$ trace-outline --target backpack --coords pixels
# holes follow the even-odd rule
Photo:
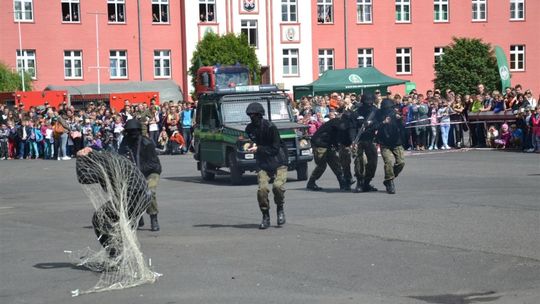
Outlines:
[[[54,126],[53,129],[54,136],[61,136],[64,132],[65,130],[61,123],[57,121]]]

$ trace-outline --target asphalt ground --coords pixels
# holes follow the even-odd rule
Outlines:
[[[248,173],[244,186],[230,186],[226,176],[219,176],[213,183],[203,183],[191,156],[162,156],[163,173],[158,190],[161,231],[140,230],[138,236],[144,253],[152,262],[153,270],[163,274],[156,283],[123,290],[71,297],[70,290],[91,288],[97,282],[98,274],[73,266],[63,251],[100,247],[91,228],[92,206],[75,179],[75,161],[52,161],[34,160],[0,161],[0,303],[164,303],[440,303],[540,303],[540,155],[497,151],[453,151],[449,152],[408,154],[404,171],[396,182],[397,194],[389,195],[382,191],[382,161],[380,157],[374,185],[381,191],[361,194],[339,192],[336,179],[328,168],[318,184],[325,189],[321,192],[305,191],[305,182],[295,180],[296,173],[290,172],[286,195],[287,224],[282,228],[275,228],[275,207],[271,211],[273,228],[263,231],[257,229],[261,217],[256,200],[256,176]]]

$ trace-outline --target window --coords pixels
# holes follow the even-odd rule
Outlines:
[[[396,0],[395,2],[395,6],[396,22],[401,23],[409,23],[410,21],[410,0]]]
[[[63,0],[61,1],[62,13],[62,18],[63,22],[79,22],[79,0]]]
[[[334,68],[333,61],[334,63],[334,54],[332,49],[319,49],[318,54],[319,75],[328,70],[333,70]]]
[[[360,23],[371,23],[372,21],[372,0],[357,0],[357,22]]]
[[[152,22],[155,23],[168,23],[169,21],[169,0],[152,0]]]
[[[250,46],[257,47],[257,21],[255,20],[241,20],[241,33],[246,35],[248,42]]]
[[[108,14],[108,21],[111,23],[124,23],[125,21],[125,0],[107,0]]]
[[[127,68],[127,50],[110,50],[110,79],[128,79]]]
[[[282,17],[281,21],[284,22],[297,22],[297,1],[295,0],[282,0],[281,3],[281,7]]]
[[[155,50],[154,53],[154,77],[157,78],[170,78],[171,74],[170,50]]]
[[[410,74],[411,72],[411,48],[397,48],[396,51],[396,70],[397,74]]]
[[[511,45],[510,48],[510,70],[513,71],[525,71],[525,45]]]
[[[215,20],[215,9],[216,7],[215,0],[199,0],[199,8],[200,22],[214,22]]]
[[[298,75],[298,49],[284,49],[283,52],[283,75],[286,76],[294,76]]]
[[[448,0],[434,0],[434,21],[437,22],[448,22],[448,8],[449,8],[448,4]]]
[[[64,73],[65,79],[82,79],[82,51],[78,50],[71,50],[69,51],[64,51]]]
[[[36,61],[35,50],[22,50],[22,55],[20,50],[17,50],[16,55],[17,66],[17,70],[19,73],[22,69],[30,74],[32,79],[36,79]]]
[[[444,48],[442,47],[435,47],[434,50],[434,62],[435,64],[439,62],[444,54]]]
[[[510,20],[524,20],[525,18],[525,0],[510,0]]]
[[[332,0],[317,0],[317,9],[318,23],[333,23],[333,5]]]
[[[33,0],[14,0],[14,9],[15,21],[33,21]]]
[[[487,19],[486,15],[487,5],[487,0],[472,0],[472,20],[475,21],[486,21]]]
[[[358,67],[369,67],[373,66],[373,49],[371,48],[361,48],[359,49],[358,50]]]

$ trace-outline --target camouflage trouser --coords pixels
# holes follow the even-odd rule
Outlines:
[[[319,179],[325,171],[327,164],[329,165],[331,169],[337,177],[341,177],[343,174],[342,168],[340,164],[339,159],[334,149],[322,147],[314,147],[313,151],[316,167],[311,174],[309,181],[315,181]]]
[[[340,145],[339,150],[339,158],[343,173],[344,178],[348,181],[352,181],[351,166],[351,162],[352,156],[351,147],[349,146]]]
[[[355,176],[360,180],[372,180],[375,174],[377,166],[377,150],[376,146],[373,142],[369,141],[361,141],[357,143],[356,156],[354,163]]]
[[[269,182],[272,176],[268,174],[268,172],[264,170],[260,170],[257,175],[258,184],[257,199],[259,204],[260,210],[265,211],[270,209],[268,194],[269,196]],[[282,206],[284,203],[285,184],[287,179],[287,166],[280,166],[276,171],[272,188],[272,191],[274,195],[274,201],[277,206]]]
[[[160,177],[160,175],[155,173],[151,173],[146,179],[148,184],[148,189],[152,192],[152,196],[151,203],[147,209],[148,210],[146,210],[149,215],[153,215],[158,214],[158,209],[156,195],[156,191]]]
[[[403,169],[405,164],[404,159],[404,150],[403,146],[398,146],[394,148],[386,147],[381,145],[381,153],[384,163],[384,168],[385,174],[384,181],[392,180],[398,176]]]

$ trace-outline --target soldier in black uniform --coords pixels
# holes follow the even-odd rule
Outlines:
[[[376,129],[374,127],[375,115],[378,109],[374,106],[375,96],[369,92],[361,96],[361,102],[359,106],[356,110],[356,113],[362,120],[355,142],[356,146],[355,160],[355,164],[354,168],[357,181],[355,192],[364,192],[377,191],[377,189],[370,184],[371,181],[375,175],[377,164],[377,149],[374,142]]]
[[[120,145],[118,153],[127,157],[132,160],[141,171],[147,180],[149,190],[152,192],[152,201],[147,210],[151,220],[151,231],[159,231],[160,229],[157,217],[158,211],[156,196],[156,189],[160,178],[161,170],[161,164],[156,152],[155,146],[150,139],[142,135],[142,125],[140,121],[136,119],[132,119],[127,121],[124,129],[126,133]],[[143,226],[144,222],[142,216],[138,226]]]
[[[251,121],[246,127],[246,132],[253,144],[247,151],[255,153],[255,157],[259,170],[257,174],[258,185],[257,198],[263,217],[259,229],[267,229],[270,225],[270,217],[269,212],[270,206],[268,197],[269,191],[269,183],[272,177],[274,178],[272,190],[277,211],[277,225],[280,226],[286,223],[284,211],[284,201],[285,185],[287,178],[287,149],[280,137],[278,130],[274,124],[263,118],[265,111],[263,107],[260,103],[254,102],[249,104],[246,110],[246,114],[250,117]]]
[[[339,118],[335,118],[330,120],[324,124],[316,131],[311,140],[316,167],[311,174],[307,184],[306,188],[315,191],[319,191],[323,189],[315,183],[323,174],[328,164],[338,179],[340,190],[350,190],[350,182],[346,181],[340,161],[336,152],[340,144],[344,146],[351,146],[353,137],[351,131],[355,129],[353,122],[349,114]]]
[[[377,135],[376,141],[380,144],[382,157],[384,162],[384,170],[385,172],[384,183],[387,193],[391,194],[395,194],[395,189],[394,180],[404,168],[404,153],[403,142],[405,131],[401,116],[395,111],[393,99],[384,99],[381,104],[381,109],[376,113]]]

